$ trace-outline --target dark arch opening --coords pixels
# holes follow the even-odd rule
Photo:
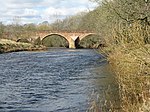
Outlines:
[[[42,40],[42,44],[47,47],[64,47],[68,48],[69,47],[69,43],[67,39],[64,37],[58,34],[51,34],[53,35],[49,35],[43,38]]]
[[[75,47],[77,48],[81,48],[79,44],[80,40],[78,36],[77,39],[75,41]]]
[[[26,43],[30,43],[28,39],[22,38],[20,39],[19,39],[15,42],[21,42]]]
[[[98,35],[94,34],[90,34],[86,36],[81,40],[80,39],[79,46],[80,44],[80,48],[97,48],[101,46],[103,46],[104,42],[104,41],[105,40]]]

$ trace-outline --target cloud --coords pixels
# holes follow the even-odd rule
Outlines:
[[[47,21],[51,22],[55,20],[56,19],[61,19],[71,15],[73,15],[77,13],[82,11],[86,11],[88,9],[94,9],[95,6],[96,8],[96,4],[91,2],[87,0],[3,0],[2,2],[1,0],[0,15],[0,21],[1,21],[6,24],[11,23],[13,22],[13,18],[17,16],[21,18],[22,23],[34,23],[36,24],[43,21]]]

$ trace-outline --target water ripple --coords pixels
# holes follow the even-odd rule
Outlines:
[[[102,77],[99,77],[99,74],[90,72],[101,65],[101,61],[100,61],[102,57],[98,54],[97,54],[92,50],[80,50],[58,49],[51,50],[44,52],[20,52],[4,54],[0,54],[0,112],[68,112],[73,111],[85,112],[88,105],[88,100],[89,95],[95,86],[93,85],[91,81]]]

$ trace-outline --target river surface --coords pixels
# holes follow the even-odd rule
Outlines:
[[[97,53],[93,50],[69,49],[49,49],[51,50],[40,52],[20,52],[8,53],[0,54],[0,112],[86,112],[87,108],[89,108],[92,93],[99,91],[100,94],[102,90],[106,88],[113,83],[110,72],[107,68],[107,63],[101,55]]]

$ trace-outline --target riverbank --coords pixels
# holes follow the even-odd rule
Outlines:
[[[112,68],[115,73],[115,76],[118,82],[120,92],[121,106],[123,111],[130,112],[135,112],[133,111],[142,112],[146,112],[150,111],[150,87],[150,45],[146,45],[138,48],[132,48],[134,47],[127,48],[127,46],[117,47],[113,50],[113,52],[109,54],[108,59],[109,62]]]
[[[16,52],[21,51],[33,51],[46,50],[46,47],[42,46],[35,45],[28,43],[16,42],[11,40],[5,39],[0,39],[0,53]]]
[[[109,45],[102,50],[107,56],[108,61],[111,66],[111,67],[115,74],[115,77],[118,83],[119,87],[119,94],[121,105],[121,110],[124,112],[149,112],[150,110],[150,45],[149,43],[145,43],[145,37],[146,33],[148,35],[149,30],[143,30],[141,25],[137,24],[133,24],[133,27],[127,29],[122,31],[118,31],[117,33],[113,35],[114,42],[119,42],[117,43],[106,43]],[[143,34],[143,31],[145,35],[141,35]],[[128,42],[129,39],[133,39],[129,41]],[[119,36],[118,34],[118,32],[119,32]]]

